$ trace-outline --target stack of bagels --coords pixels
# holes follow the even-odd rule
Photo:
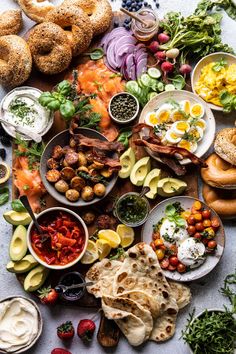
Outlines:
[[[208,167],[201,169],[201,175],[204,182],[202,192],[205,202],[217,212],[222,218],[234,218],[236,215],[236,128],[224,128],[217,135],[214,144],[215,153],[211,154],[206,161]]]
[[[22,15],[21,10],[10,10],[1,14],[0,21],[0,84],[10,87],[15,87],[20,85],[28,79],[32,70],[32,62],[41,73],[50,75],[60,73],[69,67],[72,58],[79,55],[88,49],[91,43],[93,37],[105,32],[110,27],[113,15],[111,6],[108,0],[64,0],[61,5],[55,6],[47,0],[18,0],[18,3],[25,14],[31,19],[38,23],[30,32],[27,41],[16,35],[22,29]]]

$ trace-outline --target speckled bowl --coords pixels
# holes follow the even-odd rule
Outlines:
[[[27,346],[23,347],[23,348],[16,351],[8,351],[2,350],[0,347],[0,352],[4,354],[15,354],[22,353],[28,351],[31,347],[35,346],[34,345],[38,340],[42,333],[43,323],[43,321],[41,313],[37,305],[34,301],[30,299],[20,295],[15,295],[17,296],[10,296],[6,298],[0,300],[0,303],[14,299],[21,298],[27,301],[32,304],[35,308],[38,314],[38,332],[34,340]]]

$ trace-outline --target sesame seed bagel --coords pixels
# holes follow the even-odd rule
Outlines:
[[[24,83],[29,77],[32,69],[32,59],[30,51],[28,45],[25,40],[18,36],[14,35],[8,35],[0,37],[0,83],[5,86],[11,87],[15,87],[20,85]]]
[[[26,15],[28,17],[38,23],[40,23],[44,21],[47,13],[52,10],[55,6],[47,0],[18,0],[18,3],[23,11]]]
[[[112,20],[113,17],[112,8],[108,0],[89,0],[91,1],[85,0],[66,0],[62,3],[69,6],[73,5],[77,7],[78,6],[83,9],[84,12],[86,12],[90,19],[92,25],[93,31],[93,35],[95,36],[104,33],[110,27]]]
[[[72,55],[77,56],[88,48],[91,42],[93,34],[92,27],[90,20],[86,13],[79,7],[62,5],[57,7],[56,7],[51,11],[46,16],[45,20],[49,22],[53,22],[65,29],[65,33],[67,34],[68,42],[70,43],[72,50]]]
[[[223,129],[217,134],[214,145],[215,152],[223,159],[233,165],[236,165],[236,128],[226,128],[224,129]]]
[[[61,72],[68,68],[70,64],[72,57],[72,51],[65,32],[61,27],[56,24],[49,22],[44,22],[34,27],[31,31],[29,35],[28,42],[32,55],[34,63],[38,70],[45,74],[56,74]]]
[[[21,29],[23,24],[22,18],[22,14],[21,10],[7,10],[0,14],[0,36],[11,35],[17,34]]]

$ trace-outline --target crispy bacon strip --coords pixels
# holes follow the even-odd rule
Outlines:
[[[173,156],[177,154],[181,155],[184,158],[189,158],[195,165],[199,165],[203,167],[207,167],[205,161],[201,159],[192,153],[187,150],[183,148],[172,146],[166,146],[154,144],[142,139],[138,139],[134,141],[135,145],[140,146],[145,146],[147,147],[155,153],[168,155]]]
[[[109,157],[102,151],[94,148],[92,152],[93,154],[93,159],[98,162],[102,163],[107,166],[111,168],[110,169],[114,171],[115,170],[119,170],[121,169],[121,165],[117,153],[114,157],[114,154],[113,157]]]
[[[186,170],[185,166],[181,165],[178,160],[172,157],[168,157],[163,155],[159,155],[159,157],[162,163],[166,165],[178,176],[182,176],[186,174]]]
[[[145,123],[140,123],[136,125],[135,125],[132,130],[133,133],[137,133],[141,131],[143,128],[147,128],[149,131],[149,137],[153,138],[154,140],[155,138],[156,143],[161,143],[161,139],[156,135],[154,131],[154,127],[151,126]]]
[[[78,141],[79,145],[82,146],[93,148],[95,147],[96,148],[105,151],[114,151],[121,152],[125,150],[125,148],[123,144],[119,142],[115,142],[103,141],[99,139],[95,139],[86,137],[81,134],[74,134],[73,136],[76,141]]]

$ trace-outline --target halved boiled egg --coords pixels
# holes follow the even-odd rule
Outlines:
[[[158,123],[166,123],[171,121],[172,106],[169,104],[164,104],[160,106],[160,108],[156,111],[156,115],[158,119]]]
[[[172,129],[171,129],[167,131],[165,136],[164,140],[172,144],[177,144],[179,141],[180,143],[181,137],[175,133]]]
[[[159,122],[157,117],[156,112],[152,111],[154,112],[150,112],[146,115],[145,119],[145,123],[149,125],[154,127],[154,126],[158,124],[158,122]]]
[[[193,105],[192,106],[190,110],[190,113],[191,117],[196,118],[202,118],[204,116],[205,110],[202,104],[198,103]]]
[[[193,153],[197,150],[197,144],[196,142],[192,142],[182,139],[178,144],[177,146],[181,148],[183,148]]]
[[[201,127],[196,126],[196,127],[195,126],[191,127],[191,128],[188,133],[192,138],[193,141],[197,141],[197,142],[201,140],[203,137],[203,129],[199,128]]]
[[[186,121],[178,121],[174,123],[173,124],[171,128],[176,135],[182,136],[187,132],[189,131],[190,127],[189,123]]]
[[[202,119],[198,119],[194,124],[194,126],[198,127],[204,131],[205,130],[207,125],[205,121]]]
[[[181,109],[182,110],[186,113],[185,114],[189,115],[190,114],[190,110],[191,104],[189,100],[182,100],[184,101],[180,101],[180,104],[179,102]]]
[[[185,117],[185,113],[178,109],[174,110],[171,114],[171,118],[173,122],[174,122],[186,119]]]

